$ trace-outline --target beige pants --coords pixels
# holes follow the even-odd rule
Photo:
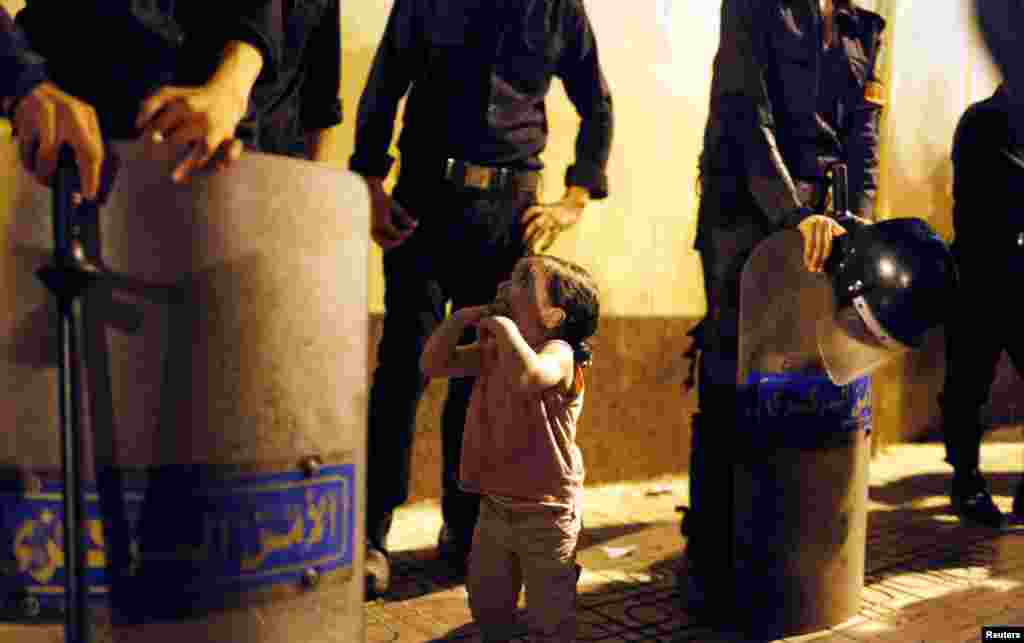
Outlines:
[[[515,612],[520,591],[525,583],[530,639],[534,643],[572,643],[576,641],[576,549],[581,523],[579,510],[544,506],[511,509],[488,497],[481,499],[480,512],[470,556],[467,584],[471,612],[483,635],[484,643],[507,641],[516,636]]]

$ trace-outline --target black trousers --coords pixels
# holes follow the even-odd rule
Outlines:
[[[947,461],[958,470],[967,471],[978,468],[980,445],[984,431],[979,417],[981,408],[987,400],[1001,353],[1006,350],[1019,374],[1024,372],[1024,335],[1021,331],[1019,316],[1013,313],[1010,301],[1017,298],[1013,293],[1001,288],[998,284],[1016,284],[1024,275],[1024,247],[1016,246],[1016,238],[987,240],[983,242],[955,242],[952,247],[960,278],[960,287],[946,323],[946,369],[941,408]]]
[[[498,283],[508,278],[516,262],[528,252],[523,242],[522,212],[537,201],[535,191],[492,193],[458,188],[433,174],[417,174],[417,168],[408,161],[392,196],[420,223],[414,233],[401,245],[384,253],[385,309],[382,337],[378,347],[378,364],[372,380],[369,403],[367,469],[367,542],[385,552],[393,510],[408,498],[416,411],[427,382],[418,365],[427,339],[444,317],[447,302],[455,309],[492,302]],[[442,515],[457,548],[468,553],[478,512],[479,497],[458,490],[459,467],[466,411],[474,378],[451,379],[441,418],[443,448]],[[470,333],[462,341],[473,341]]]
[[[752,251],[760,242],[778,229],[765,218],[740,177],[706,177],[702,187],[696,248],[702,262],[707,314],[694,332],[695,345],[700,349],[698,377],[698,411],[692,419],[690,466],[690,510],[686,517],[688,575],[699,584],[714,611],[709,614],[715,618],[728,618],[728,609],[733,603],[733,469],[740,455],[737,428],[739,397],[736,382],[739,350],[740,280],[744,266]]]

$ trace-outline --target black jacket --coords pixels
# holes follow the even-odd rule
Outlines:
[[[716,175],[742,178],[764,216],[775,226],[792,226],[811,213],[802,207],[793,179],[821,180],[821,157],[835,157],[848,163],[851,210],[870,218],[877,184],[879,147],[880,80],[875,74],[885,22],[878,14],[837,1],[835,22],[839,42],[831,57],[822,49],[821,18],[817,0],[724,0],[722,4],[720,46],[714,61],[710,109],[700,164],[702,176],[712,178]],[[836,100],[821,104],[825,90]]]
[[[701,191],[695,247],[700,251],[708,309],[706,320],[693,331],[698,346],[735,356],[740,300],[740,278],[747,258],[760,241],[782,228],[793,227],[821,206],[802,202],[795,181],[822,184],[826,165],[841,160],[848,165],[850,210],[870,219],[877,182],[879,151],[879,118],[883,94],[876,70],[884,21],[876,14],[836,0],[835,43],[828,51],[822,45],[822,19],[818,0],[722,0],[720,45],[714,61],[709,114],[700,161]]]
[[[0,5],[0,97],[11,97],[20,98],[27,94],[38,84],[46,79],[45,60],[31,49],[21,30],[16,28],[15,24],[7,10]]]
[[[954,176],[953,193],[954,199],[953,222],[957,246],[967,245],[982,247],[986,253],[1015,246],[1019,234],[1024,232],[1024,141],[1019,140],[1012,125],[1014,104],[1004,85],[990,97],[971,105],[961,117],[955,131],[952,149]]]
[[[553,77],[558,75],[582,120],[576,142],[576,161],[567,171],[566,184],[587,187],[594,198],[607,196],[606,166],[611,144],[613,123],[611,94],[599,63],[597,42],[581,0],[508,0],[504,2],[478,2],[474,0],[396,0],[358,108],[355,147],[349,167],[367,176],[385,176],[394,160],[388,154],[400,98],[410,89],[399,146],[405,159],[436,161],[449,157],[481,164],[540,169],[539,155],[546,145],[548,126],[544,102]]]
[[[224,44],[231,40],[245,41],[260,50],[264,61],[259,82],[273,82],[280,56],[279,30],[274,21],[273,0],[218,0],[216,6],[195,0],[27,0],[27,5],[17,16],[18,23],[24,30],[32,49],[45,60],[48,77],[64,90],[86,101],[96,108],[104,135],[113,138],[129,138],[135,135],[134,122],[141,101],[158,87],[169,84],[198,85],[206,81],[219,63]]]

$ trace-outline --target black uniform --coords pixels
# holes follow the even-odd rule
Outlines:
[[[691,576],[699,581],[723,576],[730,564],[731,482],[735,417],[740,275],[746,259],[761,240],[824,209],[826,167],[838,159],[848,164],[850,207],[854,214],[870,219],[877,182],[881,88],[875,72],[884,22],[879,15],[836,0],[833,46],[824,49],[823,22],[818,0],[723,0],[720,45],[714,61],[710,109],[700,161],[701,189],[696,248],[701,253],[708,312],[693,334],[700,350],[699,413],[694,416],[691,464],[691,512],[686,519]]]
[[[1024,366],[1024,337],[1020,332],[1019,316],[1006,312],[990,310],[993,279],[1011,282],[1024,277],[1024,141],[1018,138],[1011,124],[1012,102],[1004,85],[991,97],[970,106],[959,120],[953,141],[954,195],[953,219],[955,238],[952,247],[960,275],[959,300],[950,306],[951,314],[946,326],[946,371],[942,409],[948,461],[961,473],[977,469],[983,429],[979,417],[980,409],[988,398],[999,357],[1005,348],[1019,372]]]
[[[576,143],[576,162],[566,171],[566,184],[587,187],[594,198],[607,196],[606,167],[612,132],[611,96],[599,65],[596,41],[581,0],[508,0],[504,2],[478,2],[467,0],[396,0],[359,106],[352,170],[368,176],[386,177],[393,160],[388,154],[399,100],[411,85],[400,139],[401,171],[393,196],[420,222],[412,237],[384,254],[385,318],[369,405],[367,535],[370,544],[384,552],[392,511],[407,498],[416,409],[426,383],[418,364],[426,340],[443,317],[446,300],[456,308],[489,302],[518,259],[526,254],[521,216],[535,202],[541,154],[548,138],[544,100],[553,76],[559,76],[582,119]],[[468,553],[477,514],[478,498],[458,491],[458,479],[462,434],[472,379],[452,379],[442,418],[444,457],[442,511],[457,552]],[[465,187],[483,174],[507,186],[502,189]],[[504,168],[501,176],[481,168]]]
[[[17,28],[6,8],[0,7],[0,97],[9,97],[20,98],[28,94],[40,83],[46,80],[45,60],[33,51],[21,30]]]
[[[305,133],[327,129],[342,122],[342,105],[339,97],[341,65],[340,0],[274,0],[281,5],[283,32],[280,38],[281,52],[279,72],[273,82],[257,83],[253,91],[252,102],[259,117],[258,122],[245,120],[240,127],[240,137],[264,152],[302,157],[306,156]]]
[[[973,0],[974,7],[984,41],[1004,77],[1012,86],[1024,87],[1024,42],[1018,37],[1024,25],[1024,0]],[[1017,92],[1009,98],[1013,104],[1012,127],[1020,132],[1019,136],[1024,136],[1024,96]]]
[[[279,28],[273,9],[274,0],[220,0],[215,6],[194,0],[75,0],[29,0],[17,18],[34,50],[45,59],[49,78],[63,90],[91,104],[96,110],[104,136],[108,138],[134,138],[137,133],[134,124],[142,101],[159,87],[169,85],[200,85],[206,82],[220,63],[223,47],[228,41],[237,40],[251,44],[262,53],[263,65],[258,83],[274,82],[279,58]]]

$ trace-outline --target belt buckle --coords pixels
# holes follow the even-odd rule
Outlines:
[[[491,168],[467,164],[466,163],[464,173],[464,178],[463,182],[465,186],[483,190],[488,189],[491,184],[492,172]]]

